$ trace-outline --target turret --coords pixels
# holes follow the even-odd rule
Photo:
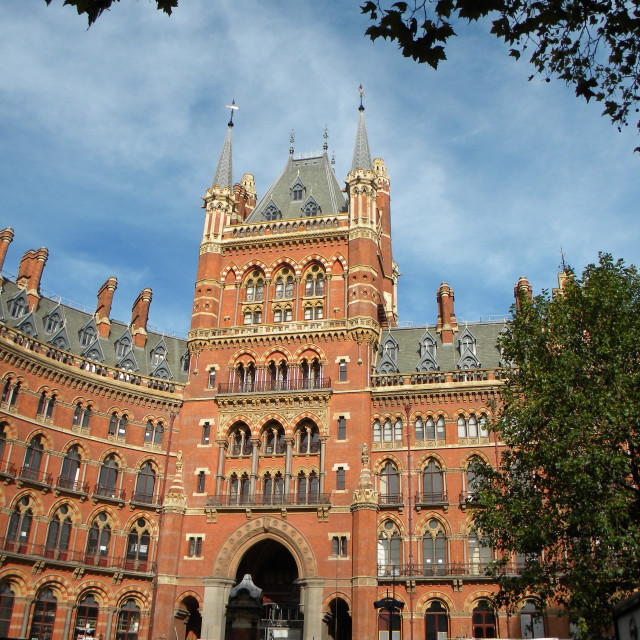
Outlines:
[[[443,344],[451,344],[453,341],[453,334],[458,331],[458,326],[454,311],[454,293],[447,283],[443,282],[440,286],[437,293],[438,315],[436,331],[441,337]]]
[[[95,313],[95,317],[100,337],[107,338],[109,337],[111,325],[110,318],[113,296],[117,286],[117,280],[115,276],[111,276],[100,288],[97,295],[98,300]]]
[[[514,288],[514,294],[516,306],[519,312],[525,299],[531,302],[532,298],[532,288],[528,280],[525,276],[521,276],[516,284]]]
[[[44,267],[48,257],[48,250],[44,247],[37,250],[30,250],[25,253],[22,258],[16,283],[19,287],[26,290],[30,308],[37,308],[38,302],[40,298],[40,283]]]

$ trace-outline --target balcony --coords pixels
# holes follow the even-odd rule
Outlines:
[[[151,507],[157,507],[161,506],[162,502],[160,496],[156,496],[151,493],[147,493],[139,491],[134,491],[130,501],[134,504]]]
[[[439,492],[423,492],[415,494],[415,507],[428,507],[448,505],[447,495],[445,491]]]
[[[96,554],[83,551],[65,550],[55,547],[48,547],[44,545],[0,538],[0,549],[8,555],[24,561],[30,562],[44,560],[48,563],[66,567],[74,571],[78,566],[92,570],[99,570],[103,572],[128,572],[151,575],[155,572],[155,564],[146,559],[134,559]]]
[[[116,503],[120,506],[123,506],[126,499],[126,491],[123,489],[109,487],[104,485],[96,484],[93,493],[92,497],[94,504],[97,500]]]
[[[317,379],[297,380],[246,382],[245,383],[238,381],[231,383],[222,383],[218,385],[218,394],[241,394],[264,393],[314,390],[327,389],[331,388],[331,378],[319,378]]]
[[[25,466],[21,466],[18,475],[18,482],[21,484],[27,484],[41,488],[46,491],[51,488],[52,480],[52,474]]]
[[[378,503],[380,507],[394,508],[403,507],[404,503],[403,497],[401,494],[391,493],[384,494],[380,493],[378,497]]]
[[[477,561],[462,563],[444,563],[439,562],[420,564],[378,564],[378,578],[382,579],[404,577],[409,577],[416,580],[445,577],[450,578],[489,579],[487,572],[490,563]],[[508,574],[517,574],[518,568],[515,563],[508,563],[504,571]]]
[[[270,508],[320,506],[330,506],[330,494],[313,494],[301,496],[297,495],[290,496],[278,495],[256,494],[252,496],[246,496],[219,494],[217,495],[208,495],[206,501],[206,506],[211,507],[232,507],[247,508],[251,507]]]
[[[80,482],[75,479],[63,476],[58,476],[55,486],[55,491],[75,495],[86,498],[89,492],[90,488],[89,484],[87,483]]]

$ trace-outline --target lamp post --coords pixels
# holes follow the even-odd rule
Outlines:
[[[410,403],[405,399],[404,407],[407,429],[407,467],[408,513],[409,543],[408,571],[410,579],[414,576],[413,545],[412,543],[413,533],[413,505],[412,482],[412,467],[411,444],[410,411]],[[413,594],[413,579],[409,585],[410,615],[410,640],[414,640],[414,617]]]

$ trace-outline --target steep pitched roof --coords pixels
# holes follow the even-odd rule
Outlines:
[[[218,163],[213,179],[211,187],[215,186],[233,188],[232,148],[232,129],[233,125],[230,121],[227,132]]]
[[[358,169],[367,169],[372,170],[373,166],[370,153],[364,115],[364,107],[361,106],[359,110],[359,118],[352,162],[351,171],[355,171]]]

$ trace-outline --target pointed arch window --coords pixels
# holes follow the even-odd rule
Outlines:
[[[244,455],[250,455],[252,451],[250,429],[245,425],[240,425],[233,429],[230,434],[231,455],[237,456]]]
[[[45,545],[46,553],[47,557],[53,557],[57,559],[65,560],[68,552],[72,530],[72,522],[69,513],[69,509],[67,505],[62,505],[56,513],[49,524]]]
[[[432,458],[423,470],[422,479],[422,499],[424,503],[439,503],[445,500],[444,490],[443,473],[439,465]]]
[[[397,527],[393,521],[387,519],[384,523],[378,537],[377,556],[378,572],[378,576],[396,576],[400,574],[402,563],[402,542]]]
[[[58,479],[58,486],[70,490],[77,490],[79,486],[79,481],[81,465],[81,457],[78,445],[72,445],[66,453],[62,463],[60,475]]]
[[[270,473],[266,473],[263,479],[263,501],[265,505],[271,505],[282,504],[284,492],[284,479],[281,472],[277,472],[273,477]]]
[[[134,500],[140,502],[148,504],[153,504],[154,500],[154,493],[156,478],[156,473],[150,461],[146,461],[141,467],[136,479],[136,486],[134,496]]]
[[[480,600],[472,612],[472,630],[473,638],[497,638],[496,616],[487,600]]]
[[[393,433],[391,420],[388,417],[383,424],[383,442],[392,442],[393,438]]]
[[[245,300],[247,302],[253,302],[262,301],[264,297],[264,285],[265,283],[264,278],[259,271],[256,271],[251,274],[246,283]]]
[[[492,560],[492,549],[484,538],[480,538],[474,533],[469,535],[468,541],[469,573],[475,575],[483,575],[488,565]]]
[[[421,417],[419,417],[415,420],[414,427],[414,439],[417,443],[417,441],[423,441],[425,438],[425,434],[424,423]]]
[[[400,475],[398,470],[393,462],[387,461],[381,469],[379,478],[380,483],[379,497],[381,504],[401,504],[400,483]]]
[[[264,429],[262,438],[263,440],[263,450],[265,454],[272,455],[280,455],[285,453],[286,447],[284,437],[284,429],[280,424],[270,423]]]
[[[75,405],[73,418],[72,423],[72,427],[80,427],[83,429],[88,429],[90,425],[90,421],[92,413],[92,409],[88,405],[85,409],[80,401]]]
[[[111,537],[111,528],[106,513],[102,512],[96,517],[91,526],[88,533],[86,551],[87,556],[96,557],[104,557],[108,556]]]
[[[15,549],[19,551],[20,545],[24,545],[28,544],[33,517],[33,512],[29,498],[24,495],[16,504],[9,519],[6,537],[8,541],[15,543]]]
[[[394,424],[394,440],[397,442],[402,442],[403,438],[403,426],[401,418],[397,418]]]
[[[282,213],[272,200],[271,200],[269,204],[265,209],[263,213],[264,218],[269,221],[281,219],[282,217]]]
[[[440,522],[437,519],[433,518],[428,521],[426,530],[423,535],[422,543],[423,565],[424,575],[445,575],[447,572],[447,553],[446,540],[444,530]]]
[[[32,622],[29,637],[32,640],[48,640],[53,637],[53,633],[57,608],[57,600],[52,590],[48,588],[40,592],[35,602],[32,618]]]
[[[99,612],[99,603],[93,595],[89,594],[82,599],[77,605],[73,640],[78,640],[81,636],[85,638],[89,636],[95,637]]]
[[[24,292],[21,292],[11,301],[9,310],[11,318],[20,318],[27,312],[28,308],[28,301]]]
[[[433,601],[426,610],[425,615],[425,640],[446,640],[449,636],[449,616],[446,607],[439,601]]]
[[[118,477],[119,466],[116,458],[114,454],[110,454],[104,461],[101,466],[98,478],[98,484],[96,488],[96,492],[98,495],[115,498],[116,496],[116,485]]]
[[[300,425],[298,432],[298,453],[306,454],[311,453],[317,453],[320,449],[320,440],[318,427],[312,423],[308,422]]]
[[[146,571],[149,556],[150,536],[147,521],[143,518],[139,518],[129,534],[127,541],[126,564],[127,568],[139,571]]]
[[[97,334],[95,329],[92,325],[88,325],[81,330],[80,335],[80,340],[81,346],[89,346],[96,338]]]
[[[1,424],[0,427],[0,463],[3,459],[6,443],[7,434],[6,431],[6,424]]]
[[[317,503],[319,494],[319,479],[317,474],[314,470],[307,476],[303,470],[298,474],[297,481],[297,492],[296,496],[297,504],[301,505]]]
[[[8,637],[15,598],[15,594],[8,582],[3,582],[0,586],[0,637]]]
[[[118,616],[116,632],[116,640],[137,640],[140,621],[140,608],[133,599],[129,599],[124,604],[120,610]]]
[[[44,451],[44,445],[43,436],[37,435],[32,438],[25,452],[23,464],[22,475],[31,479],[34,480],[38,479]]]
[[[378,443],[382,442],[382,427],[379,420],[375,419],[373,423],[373,443],[378,442]]]

